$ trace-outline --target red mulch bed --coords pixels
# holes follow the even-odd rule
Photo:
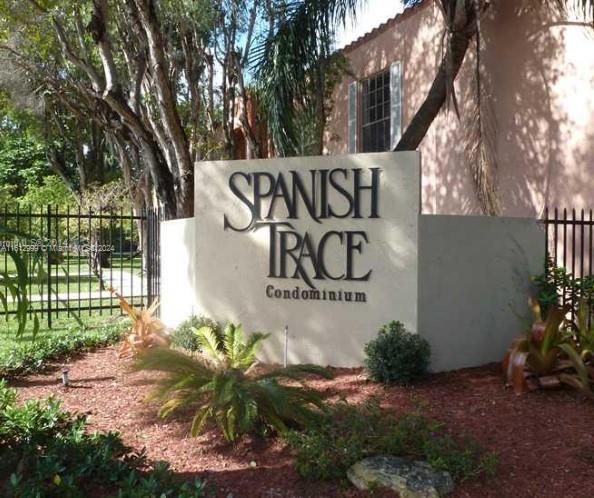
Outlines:
[[[582,399],[572,391],[561,391],[534,393],[519,397],[503,386],[498,367],[488,366],[435,375],[411,388],[386,388],[367,382],[358,369],[335,369],[335,380],[311,382],[334,400],[343,395],[350,401],[362,400],[371,395],[380,395],[383,406],[400,411],[421,404],[428,414],[446,423],[455,433],[467,433],[500,456],[500,467],[496,478],[459,484],[451,497],[482,497],[594,498],[594,403]],[[189,419],[173,418],[164,420],[156,418],[154,405],[146,405],[142,400],[151,387],[142,384],[148,374],[127,372],[127,362],[118,360],[115,347],[87,354],[70,365],[70,377],[74,385],[67,389],[60,387],[57,372],[29,376],[13,383],[19,390],[22,399],[39,398],[54,394],[62,398],[67,409],[88,414],[91,429],[120,431],[125,442],[138,449],[146,446],[149,458],[169,461],[174,470],[184,475],[205,478],[216,486],[221,497],[232,493],[234,498],[276,498],[361,497],[366,495],[349,488],[340,489],[335,485],[303,482],[293,470],[290,452],[281,442],[245,439],[235,447],[227,444],[213,429],[197,438],[188,437]],[[250,461],[256,461],[257,467],[251,468]]]

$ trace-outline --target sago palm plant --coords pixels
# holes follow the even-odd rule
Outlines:
[[[294,381],[298,381],[307,373],[329,378],[329,371],[314,365],[301,365],[275,369],[257,368],[256,352],[267,334],[253,333],[245,341],[242,326],[229,323],[219,337],[209,326],[195,330],[202,350],[199,355],[189,356],[181,352],[165,348],[154,348],[143,352],[136,358],[135,369],[163,372],[164,376],[156,381],[157,385],[148,399],[163,401],[158,414],[163,417],[182,407],[193,405],[197,406],[191,426],[191,433],[194,437],[202,431],[208,421],[216,423],[228,441],[235,441],[239,435],[251,432],[263,427],[269,427],[282,433],[292,426],[304,426],[315,420],[325,407],[318,392]],[[290,383],[281,383],[284,379]]]

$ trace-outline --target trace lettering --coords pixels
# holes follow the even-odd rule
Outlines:
[[[270,234],[269,270],[268,278],[301,279],[311,288],[315,288],[314,281],[327,280],[368,281],[373,270],[357,273],[354,269],[356,255],[361,255],[369,241],[366,233],[360,230],[328,231],[317,242],[309,232],[299,233],[289,220],[299,220],[304,208],[309,218],[318,223],[334,218],[343,219],[379,218],[379,198],[380,168],[358,169],[335,168],[331,169],[309,170],[306,176],[297,171],[273,174],[269,172],[234,172],[229,179],[229,187],[234,196],[247,208],[249,219],[243,224],[235,224],[224,214],[224,229],[239,232],[268,229]],[[328,253],[342,252],[342,268],[333,272],[329,269]],[[279,221],[276,215],[283,208],[285,221]]]

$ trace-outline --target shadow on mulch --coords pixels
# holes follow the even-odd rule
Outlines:
[[[461,482],[450,498],[592,498],[594,486],[594,403],[584,401],[570,390],[534,393],[518,397],[504,385],[498,363],[482,367],[432,375],[410,387],[386,387],[369,382],[359,369],[333,369],[334,380],[308,379],[307,384],[321,390],[325,398],[333,402],[345,397],[350,403],[358,403],[373,395],[380,397],[382,407],[396,411],[418,408],[425,414],[441,421],[454,433],[471,435],[486,449],[497,454],[501,462],[496,479]],[[183,409],[173,417],[157,418],[158,403],[143,403],[155,377],[145,372],[130,373],[127,362],[118,361],[116,348],[109,348],[88,354],[69,364],[71,381],[93,389],[63,389],[54,374],[36,374],[10,384],[18,388],[22,399],[41,398],[54,394],[62,399],[67,410],[90,414],[89,421],[92,430],[118,430],[128,446],[140,449],[146,446],[149,459],[168,461],[181,476],[205,477],[218,488],[219,496],[225,497],[231,492],[235,498],[332,498],[336,497],[357,498],[364,495],[350,488],[343,489],[336,485],[304,482],[295,472],[290,452],[279,440],[246,439],[235,445],[225,442],[216,429],[210,428],[197,438],[189,438],[193,409]],[[256,461],[256,469],[250,466],[251,461]]]
[[[398,494],[389,490],[377,490],[372,494],[354,489],[348,482],[334,483],[306,481],[299,478],[290,465],[283,466],[250,468],[238,470],[229,470],[207,471],[199,474],[191,473],[179,473],[175,475],[183,480],[193,480],[197,478],[205,481],[207,486],[210,486],[216,498],[227,498],[230,492],[234,498],[375,498],[397,498]],[[230,482],[234,483],[233,489],[226,486]]]
[[[11,387],[22,388],[29,387],[50,386],[55,385],[60,387],[63,385],[60,377],[56,376],[56,378],[40,379],[35,378],[31,380],[27,378],[18,378],[11,382]],[[116,376],[98,376],[100,377],[77,378],[75,382],[70,382],[69,385],[64,389],[75,388],[91,388],[94,386],[83,386],[82,384],[99,382],[111,380],[116,380]]]

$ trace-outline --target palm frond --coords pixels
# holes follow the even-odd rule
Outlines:
[[[175,396],[179,398],[183,398],[185,403],[189,403],[201,399],[205,391],[210,390],[212,382],[212,377],[209,371],[206,375],[201,375],[194,373],[181,373],[171,374],[167,377],[160,379],[156,382],[156,386],[146,398],[147,401],[160,400],[167,400]]]
[[[145,370],[165,372],[171,374],[180,374],[187,375],[191,374],[199,376],[207,375],[210,371],[202,362],[195,358],[178,351],[167,348],[160,348],[158,347],[149,349],[140,353],[136,358],[132,366],[133,370]]]
[[[211,407],[207,405],[205,405],[196,412],[194,417],[192,421],[191,430],[191,434],[194,438],[201,433],[208,419],[212,412]]]
[[[594,398],[594,393],[592,389],[591,383],[594,384],[594,381],[591,381],[587,366],[579,354],[570,344],[561,344],[559,347],[568,357],[575,371],[575,374],[561,374],[559,377],[561,381],[577,389],[590,398]]]
[[[294,425],[305,426],[318,418],[319,412],[324,406],[321,396],[314,390],[302,387],[286,386],[281,385],[273,379],[267,379],[255,384],[253,392],[255,397],[258,401],[258,405],[261,411],[261,417],[277,430],[283,432],[289,424]]]
[[[496,185],[496,176],[498,165],[495,143],[497,138],[497,128],[493,110],[491,104],[492,100],[488,92],[488,81],[481,81],[481,73],[477,70],[474,75],[475,79],[474,85],[476,90],[470,114],[464,121],[465,151],[475,189],[476,195],[484,214],[495,216],[501,212],[500,203]]]
[[[199,334],[202,340],[203,351],[202,356],[190,356],[178,351],[165,348],[153,348],[139,354],[134,364],[134,368],[161,372],[165,374],[155,380],[156,386],[147,399],[163,401],[158,414],[164,417],[181,407],[197,403],[200,408],[195,412],[191,426],[192,436],[200,433],[209,419],[216,424],[227,440],[233,441],[241,434],[253,431],[259,425],[269,426],[278,431],[284,431],[290,426],[299,426],[314,421],[325,405],[319,393],[302,385],[296,386],[280,384],[277,379],[299,380],[306,374],[314,374],[328,378],[331,374],[325,369],[312,365],[301,365],[277,369],[262,375],[252,375],[250,371],[255,361],[256,348],[269,334],[254,333],[244,343],[242,327],[228,324],[222,342],[215,338],[213,331],[206,327],[200,329]],[[211,350],[206,357],[205,349]],[[214,354],[216,361],[211,360]]]
[[[298,380],[302,379],[304,375],[311,374],[327,379],[333,378],[331,372],[326,368],[311,364],[303,364],[301,365],[296,365],[275,369],[258,375],[258,379],[269,379],[282,378],[294,380]]]
[[[158,416],[165,417],[175,410],[181,406],[185,405],[185,400],[182,398],[172,398],[167,401],[163,404],[161,406],[158,412]]]
[[[564,14],[571,10],[576,9],[581,12],[584,17],[584,21],[590,23],[594,23],[594,0],[546,0],[544,1],[554,7],[557,7]]]
[[[214,376],[213,381],[213,397],[216,401],[216,405],[224,405],[228,404],[231,400],[234,393],[234,387],[233,385],[236,380],[233,376],[229,376],[226,372],[219,374]]]
[[[332,53],[334,40],[334,28],[339,24],[344,24],[349,16],[354,18],[359,7],[364,4],[366,0],[294,0],[286,3],[284,10],[279,16],[276,28],[259,46],[255,47],[251,64],[257,83],[257,95],[265,114],[271,136],[277,153],[281,156],[294,155],[297,149],[298,133],[296,126],[295,104],[303,99],[307,91],[309,73],[313,67]]]
[[[270,334],[257,332],[253,332],[248,338],[245,344],[242,348],[236,359],[236,368],[249,368],[256,360],[256,354],[258,349],[263,341],[268,338]]]
[[[594,24],[594,1],[590,0],[576,0],[579,4],[581,7],[582,11],[586,17],[588,21]]]
[[[229,365],[233,366],[240,355],[243,348],[243,344],[244,338],[242,324],[236,325],[232,323],[228,323],[224,328],[223,343],[225,352]]]
[[[220,344],[219,339],[214,331],[211,327],[206,326],[198,329],[194,329],[202,352],[205,355],[214,363],[218,365],[222,362],[222,358],[220,350]]]
[[[167,347],[170,343],[170,339],[166,327],[157,317],[153,316],[158,306],[158,301],[155,301],[148,309],[137,309],[130,303],[111,286],[110,292],[117,297],[122,310],[126,312],[132,320],[132,326],[119,351],[119,357],[132,357],[144,350],[155,347]]]

